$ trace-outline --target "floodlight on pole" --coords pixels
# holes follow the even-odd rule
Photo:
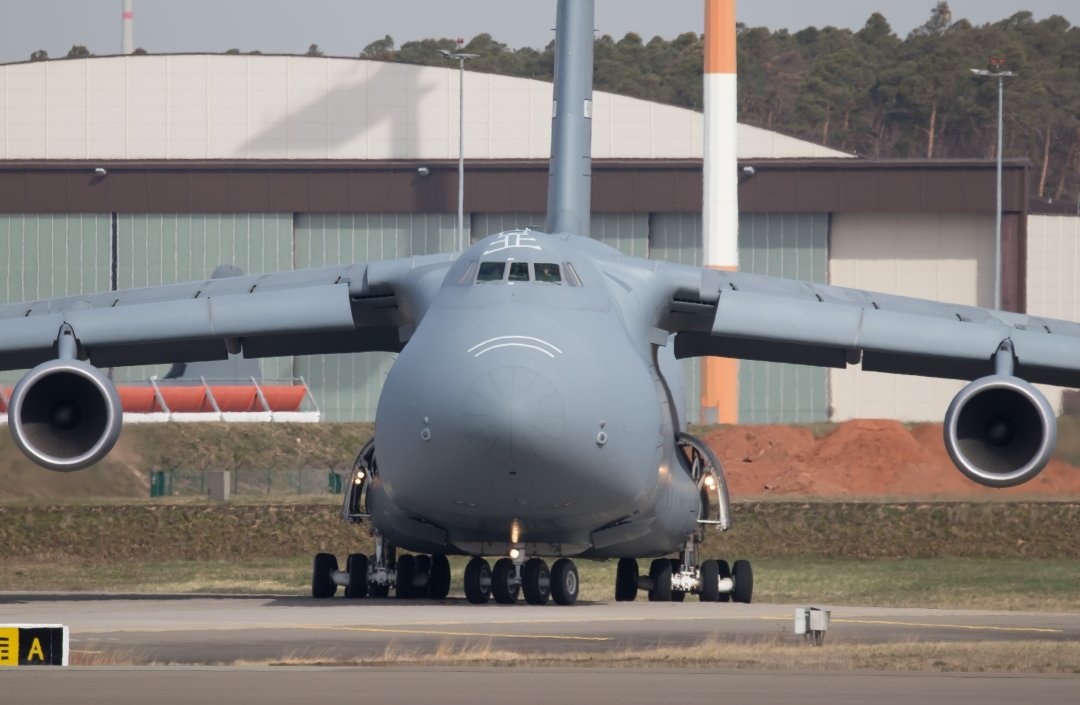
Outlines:
[[[459,150],[458,179],[458,244],[462,252],[469,244],[465,241],[464,226],[464,95],[464,65],[467,60],[478,58],[478,54],[453,52],[439,48],[438,53],[448,60],[458,61],[459,67]],[[459,45],[463,43],[459,38]]]
[[[994,308],[1000,311],[1002,304],[1001,294],[1002,242],[1002,169],[1003,147],[1003,96],[1004,78],[1018,77],[1018,73],[1003,70],[1004,60],[1000,59],[992,59],[991,64],[995,67],[994,71],[983,69],[969,69],[977,77],[996,78],[998,83],[998,109],[996,163],[996,201],[995,224],[995,266],[994,289]]]

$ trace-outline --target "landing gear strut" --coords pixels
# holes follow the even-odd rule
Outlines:
[[[621,558],[616,572],[615,601],[634,601],[639,589],[647,592],[649,601],[683,601],[687,594],[697,594],[702,602],[751,602],[753,591],[753,573],[749,561],[737,560],[731,570],[726,560],[697,560],[706,527],[714,526],[722,532],[730,528],[730,502],[722,466],[710,448],[698,439],[688,434],[679,433],[676,440],[684,461],[683,467],[697,484],[702,502],[697,527],[688,537],[677,559],[658,558],[652,561],[647,576],[640,575],[636,558]]]

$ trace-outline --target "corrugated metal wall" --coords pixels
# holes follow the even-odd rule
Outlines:
[[[0,303],[29,300],[108,290],[110,286],[111,215],[104,214],[0,214],[0,275]],[[9,386],[18,381],[24,371],[0,371],[0,384]]]
[[[301,214],[296,217],[295,238],[295,263],[297,268],[303,268],[387,259],[453,250],[457,234],[457,220],[454,214]],[[396,356],[388,353],[366,353],[359,355],[321,355],[296,358],[295,373],[307,381],[325,419],[334,421],[351,420],[373,420],[384,379]]]
[[[218,264],[234,264],[249,274],[366,261],[453,250],[456,239],[455,214],[324,214],[320,215],[120,214],[117,219],[116,258],[118,288],[149,286],[206,278]],[[12,301],[104,290],[110,287],[111,215],[0,215],[0,254],[4,259],[0,299]],[[271,380],[303,375],[328,420],[373,420],[382,383],[394,357],[385,353],[263,360],[263,376]],[[743,270],[824,282],[827,257],[827,215],[744,215],[741,220],[740,255]],[[824,370],[746,362],[740,367],[740,419],[746,423],[819,421],[827,417],[828,401]],[[593,236],[629,255],[699,266],[702,260],[701,217],[696,214],[593,214]],[[502,230],[543,224],[542,214],[475,214],[467,219],[466,226],[477,238]],[[699,361],[683,362],[687,418],[697,421],[700,378]],[[115,371],[118,380],[141,380],[166,373],[167,366],[145,366]],[[15,380],[19,374],[6,374],[2,379]]]
[[[119,214],[117,218],[117,288],[123,289],[208,279],[219,264],[231,264],[250,274],[289,270],[292,266],[293,222],[289,214]],[[267,380],[292,378],[293,370],[291,357],[261,360],[262,375]],[[118,368],[113,375],[118,380],[145,380],[153,375],[165,376],[169,365]]]
[[[741,214],[739,224],[739,265],[741,271],[822,283],[827,283],[828,269],[829,215],[817,213],[793,214]],[[829,419],[828,374],[826,369],[795,365],[749,361],[742,361],[739,367],[739,423],[808,423],[824,421]]]

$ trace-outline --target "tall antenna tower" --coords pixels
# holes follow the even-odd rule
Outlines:
[[[134,23],[133,0],[122,0],[122,53],[126,55],[132,54],[135,50],[134,35]]]

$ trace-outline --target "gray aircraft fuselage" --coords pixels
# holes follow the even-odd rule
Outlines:
[[[530,555],[637,556],[666,554],[684,543],[699,515],[699,494],[674,443],[679,424],[677,368],[667,351],[641,335],[633,322],[644,314],[631,283],[603,274],[595,260],[617,260],[621,254],[589,238],[519,231],[488,237],[462,254],[424,304],[427,311],[387,376],[376,415],[378,473],[367,496],[373,525],[400,547],[419,552],[457,551],[491,555],[503,553],[513,538],[527,546]],[[490,263],[483,277],[505,262],[501,279],[478,282],[481,263]],[[538,281],[545,265],[558,265],[560,282]],[[510,280],[527,272],[528,280]]]

